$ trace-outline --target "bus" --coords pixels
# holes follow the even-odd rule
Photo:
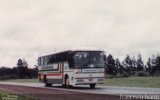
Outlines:
[[[45,83],[46,88],[47,87],[52,86],[52,84],[61,84],[66,87],[69,87],[77,85],[89,85],[91,89],[92,88],[95,88],[96,84],[103,84],[104,82],[104,71],[105,73],[104,64],[105,55],[104,51],[98,50],[66,50],[68,51],[59,52],[52,54],[38,57],[38,77],[39,81]]]

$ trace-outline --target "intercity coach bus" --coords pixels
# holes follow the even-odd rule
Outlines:
[[[38,60],[38,77],[39,81],[44,83],[46,84],[44,85],[48,87],[53,85],[51,84],[61,84],[66,87],[68,87],[78,85],[90,85],[90,88],[95,88],[96,84],[103,84],[104,82],[104,61],[105,55],[104,51],[98,50],[67,50],[69,51],[65,51],[52,54],[44,56],[39,57]]]

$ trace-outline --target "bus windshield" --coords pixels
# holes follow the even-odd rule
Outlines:
[[[99,51],[82,51],[84,52],[79,52],[75,53],[74,58],[75,63],[75,67],[88,68],[99,68],[104,67],[104,58],[103,60],[104,55],[103,52]]]

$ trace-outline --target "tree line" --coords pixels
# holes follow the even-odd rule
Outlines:
[[[120,61],[117,57],[115,60],[112,54],[109,54],[109,55],[105,57],[105,72],[106,76],[117,77],[121,77],[138,76],[160,76],[160,56],[158,53],[156,56],[154,55],[151,57],[149,57],[147,62],[145,64],[140,53],[137,57],[138,58],[132,57],[129,55],[127,55],[123,61]],[[38,74],[38,68],[37,67],[33,68],[28,68],[28,64],[25,59],[19,59],[17,62],[17,66],[12,68],[2,67],[0,69],[0,80],[13,79],[18,79],[33,78],[37,78]]]
[[[33,78],[37,78],[38,68],[37,67],[33,68],[28,68],[28,64],[25,59],[19,59],[17,63],[17,66],[12,68],[2,67],[0,69],[0,80],[14,79],[18,79]]]
[[[158,54],[155,56],[154,54],[152,57],[148,58],[148,60],[145,64],[142,58],[141,54],[138,54],[137,60],[135,57],[130,58],[132,57],[129,55],[128,54],[122,62],[120,62],[120,60],[118,58],[116,59],[115,60],[111,53],[105,58],[105,71],[106,75],[111,75],[115,77],[121,77],[138,76],[160,76],[160,55]]]

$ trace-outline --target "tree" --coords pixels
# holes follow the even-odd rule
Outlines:
[[[132,59],[132,69],[131,67],[132,75],[134,75],[135,74],[137,65],[137,62],[134,56]]]
[[[147,64],[148,68],[147,69],[147,73],[148,71],[150,75],[153,76],[153,68],[151,60],[151,58],[148,58]]]
[[[22,62],[23,63],[23,67],[27,67],[28,69],[28,64],[26,60],[24,58]]]
[[[109,54],[106,59],[106,73],[109,74],[116,75],[117,71],[115,61],[112,55],[110,54]]]
[[[3,66],[0,68],[0,79],[2,80],[9,79],[11,75],[11,69],[9,68],[7,68]]]
[[[23,63],[22,59],[19,59],[17,65],[17,67],[23,67]]]
[[[157,55],[156,60],[156,68],[160,73],[160,55]]]
[[[160,55],[157,55],[156,60],[156,67],[155,65],[156,74],[160,74]]]
[[[153,75],[156,71],[156,56],[154,55],[152,55],[151,61],[152,71]]]
[[[131,65],[133,64],[132,60],[128,54],[123,62],[123,65],[125,69],[125,71],[129,74],[127,75],[132,75],[133,71],[132,73],[133,66]]]
[[[144,69],[144,65],[141,55],[139,53],[137,60],[137,71],[143,71]]]
[[[15,79],[19,78],[19,71],[18,67],[13,67],[12,70],[12,79]]]
[[[18,75],[20,79],[24,79],[27,75],[28,67],[27,61],[26,63],[25,59],[21,60],[23,59],[19,59],[17,64],[18,70]]]
[[[119,59],[118,58],[115,60],[116,70],[117,68],[117,73],[122,74],[124,70],[124,69]]]

